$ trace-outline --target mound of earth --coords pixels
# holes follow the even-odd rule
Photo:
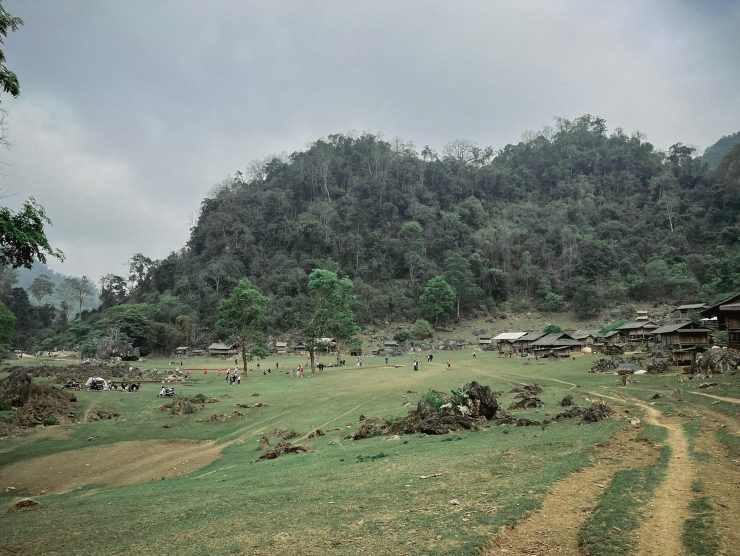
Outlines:
[[[0,438],[6,438],[15,436],[20,435],[21,429],[11,424],[4,421],[0,421]]]
[[[12,513],[26,511],[31,511],[40,509],[44,506],[38,502],[34,500],[30,499],[24,499],[15,503],[8,511],[8,513]]]
[[[557,421],[579,417],[583,417],[583,409],[577,406],[574,406],[556,415],[555,420]]]
[[[288,453],[304,453],[310,451],[309,447],[301,445],[294,445],[285,441],[281,441],[276,447],[269,450],[260,456],[255,462],[259,462],[271,459],[275,459]]]
[[[87,421],[95,421],[115,419],[119,418],[119,413],[112,410],[97,410],[99,411],[92,412],[87,415]]]
[[[70,395],[55,387],[37,384],[28,373],[26,368],[15,367],[8,376],[0,381],[0,401],[5,402],[15,409],[11,422],[14,426],[23,427],[32,427],[43,423],[47,417],[63,415],[78,406],[70,399]]]
[[[517,402],[513,402],[509,405],[508,410],[521,409],[535,409],[544,404],[541,399],[535,396],[524,395],[524,397]]]
[[[700,374],[706,375],[732,373],[740,370],[740,352],[730,348],[724,349],[711,349],[705,352],[696,362],[694,372]]]
[[[573,406],[575,405],[574,400],[572,395],[567,395],[557,404],[561,407]]]
[[[582,420],[581,420],[580,424],[586,424],[598,422],[614,414],[614,410],[605,404],[593,404],[583,410]]]
[[[591,366],[589,372],[594,373],[598,372],[605,373],[613,373],[618,369],[624,364],[624,360],[619,356],[615,356],[609,359],[604,358],[600,359]]]

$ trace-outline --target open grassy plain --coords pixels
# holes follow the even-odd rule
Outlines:
[[[219,359],[183,359],[184,369],[191,369],[194,384],[175,387],[180,396],[203,394],[221,399],[192,414],[175,416],[156,410],[169,400],[157,400],[158,384],[144,384],[139,392],[78,392],[77,424],[40,428],[0,443],[0,554],[475,554],[478,547],[486,554],[674,554],[737,554],[736,531],[740,478],[737,455],[740,434],[738,377],[719,377],[720,387],[699,391],[694,383],[678,383],[676,375],[639,376],[639,383],[622,388],[617,376],[587,373],[596,356],[530,365],[492,353],[436,352],[435,362],[414,373],[409,356],[392,358],[386,368],[381,358],[366,358],[364,367],[329,368],[300,380],[275,371],[275,361],[288,370],[305,361],[291,356],[260,361],[272,374],[253,373],[238,386],[227,386],[214,370],[230,366]],[[355,441],[343,438],[358,428],[360,415],[388,418],[404,416],[429,389],[448,391],[473,380],[502,391],[535,382],[545,386],[540,410],[513,411],[517,416],[541,420],[559,413],[558,401],[570,393],[582,407],[599,398],[617,410],[617,416],[588,426],[571,420],[541,426],[519,427],[490,422],[486,430],[438,436],[404,435],[397,441],[386,435]],[[279,426],[298,431],[297,443],[310,445],[312,452],[256,463],[258,438]],[[6,513],[18,499],[30,495],[44,506],[38,511]],[[89,422],[84,418],[100,408],[118,411],[120,419]],[[169,370],[168,360],[151,360],[138,367]],[[211,414],[232,415],[237,410],[244,416],[209,422]],[[307,440],[306,435],[320,426],[327,435]],[[243,409],[234,404],[268,403],[267,407]],[[507,393],[498,400],[505,409],[514,397]],[[667,395],[653,401],[656,391]],[[31,357],[22,364],[39,364]]]

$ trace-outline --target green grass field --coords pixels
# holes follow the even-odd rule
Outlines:
[[[620,388],[617,377],[586,372],[596,356],[525,367],[520,359],[501,359],[495,353],[437,352],[434,364],[422,364],[420,372],[413,372],[409,356],[390,359],[390,364],[406,364],[400,368],[386,368],[381,358],[366,358],[364,367],[329,368],[313,377],[291,378],[275,370],[275,361],[288,370],[305,360],[287,357],[260,361],[261,368],[272,367],[272,375],[252,374],[238,386],[229,387],[212,369],[229,367],[228,361],[184,358],[184,369],[193,369],[194,385],[176,386],[179,395],[232,396],[191,415],[174,416],[155,410],[168,400],[157,400],[158,384],[145,384],[139,393],[79,392],[78,417],[91,408],[117,410],[124,419],[58,426],[65,434],[52,435],[35,432],[0,442],[0,467],[60,452],[105,446],[130,440],[212,439],[228,445],[217,460],[195,472],[175,478],[165,476],[140,484],[107,489],[92,485],[63,494],[33,496],[45,506],[39,511],[4,514],[22,492],[5,492],[6,485],[0,484],[0,553],[142,554],[474,554],[500,526],[514,523],[528,511],[537,508],[550,485],[587,464],[596,444],[605,442],[628,421],[617,417],[588,426],[569,421],[534,427],[500,426],[492,421],[484,431],[455,433],[445,437],[409,435],[394,441],[385,436],[355,441],[343,437],[358,428],[359,416],[391,418],[404,415],[429,388],[448,391],[474,379],[502,391],[534,381],[546,386],[540,410],[515,411],[516,415],[540,420],[558,413],[557,401],[571,393],[579,405],[588,405],[581,397],[628,395],[646,401],[652,392],[675,389],[676,377],[643,375],[634,387]],[[277,426],[296,430],[303,436],[317,427],[341,429],[315,439],[297,441],[311,446],[311,452],[258,463],[257,439]],[[717,401],[684,394],[684,403],[669,396],[656,401],[666,408]],[[207,423],[210,414],[229,414],[238,409],[245,415],[241,418]],[[150,360],[139,367],[169,369],[167,360]],[[265,408],[239,409],[235,403],[269,403]],[[499,400],[505,408],[514,398],[509,393]],[[441,476],[423,480],[418,477],[442,472]],[[630,415],[640,415],[640,409],[631,405]],[[615,405],[621,415],[628,405]],[[452,370],[444,364],[451,354]],[[39,364],[30,358],[22,364]]]

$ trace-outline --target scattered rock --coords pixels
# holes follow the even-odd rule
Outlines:
[[[306,435],[308,439],[312,439],[318,437],[325,436],[325,433],[319,428]]]
[[[651,395],[651,399],[657,399],[661,398],[665,396],[665,394],[661,392],[657,392],[659,393],[655,393],[652,397]]]
[[[451,505],[455,505],[459,506],[460,504],[460,503],[457,499],[453,499],[449,501],[450,506]]]
[[[527,396],[516,402],[513,402],[509,405],[508,410],[519,409],[535,409],[544,404],[541,399],[535,396]]]
[[[702,389],[704,389],[712,387],[717,387],[719,383],[713,382],[710,383],[703,383],[697,386],[697,388]]]
[[[288,440],[296,438],[298,438],[300,435],[297,431],[293,429],[282,437],[282,440]]]
[[[583,417],[583,409],[577,406],[574,406],[556,415],[555,420],[557,421],[579,417]]]

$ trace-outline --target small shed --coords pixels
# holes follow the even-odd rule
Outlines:
[[[480,346],[487,345],[491,345],[492,343],[492,336],[488,335],[478,336],[478,343]]]
[[[292,346],[292,349],[294,353],[302,353],[307,351],[307,347],[305,343],[301,341]]]
[[[186,355],[189,351],[189,349],[190,348],[181,346],[182,347],[177,347],[175,350],[175,354],[178,355]]]
[[[399,344],[398,343],[398,342],[394,340],[390,340],[388,341],[384,341],[384,346],[387,348],[397,348]]]
[[[574,353],[580,353],[582,348],[581,342],[575,339],[571,336],[565,333],[551,333],[543,336],[530,345],[537,355],[545,355],[551,352],[560,357],[567,357]]]
[[[608,345],[620,345],[624,343],[628,335],[619,330],[613,330],[604,335],[604,343]]]
[[[684,349],[674,350],[672,353],[672,361],[673,365],[678,366],[685,366],[692,365],[696,358],[696,351],[692,348],[686,348]]]
[[[637,314],[636,321],[642,322],[645,321],[649,321],[648,312],[647,310],[637,310]]]
[[[288,344],[287,342],[275,342],[275,350],[278,355],[283,355],[285,354],[287,350]]]
[[[314,338],[314,344],[316,351],[325,352],[328,354],[333,353],[336,349],[337,345],[335,339],[326,337],[328,338]]]
[[[360,348],[350,348],[349,351],[349,355],[353,357],[357,357],[362,356],[362,349]]]
[[[191,355],[195,357],[196,356],[201,356],[205,355],[205,350],[197,349],[191,351]]]
[[[696,303],[694,304],[687,304],[681,305],[676,308],[672,311],[674,319],[678,322],[682,322],[690,320],[692,314],[700,314],[701,311],[707,308],[707,303]]]
[[[208,352],[210,356],[229,356],[237,354],[237,347],[235,344],[230,346],[225,345],[225,344],[216,342],[212,344],[208,348]]]

